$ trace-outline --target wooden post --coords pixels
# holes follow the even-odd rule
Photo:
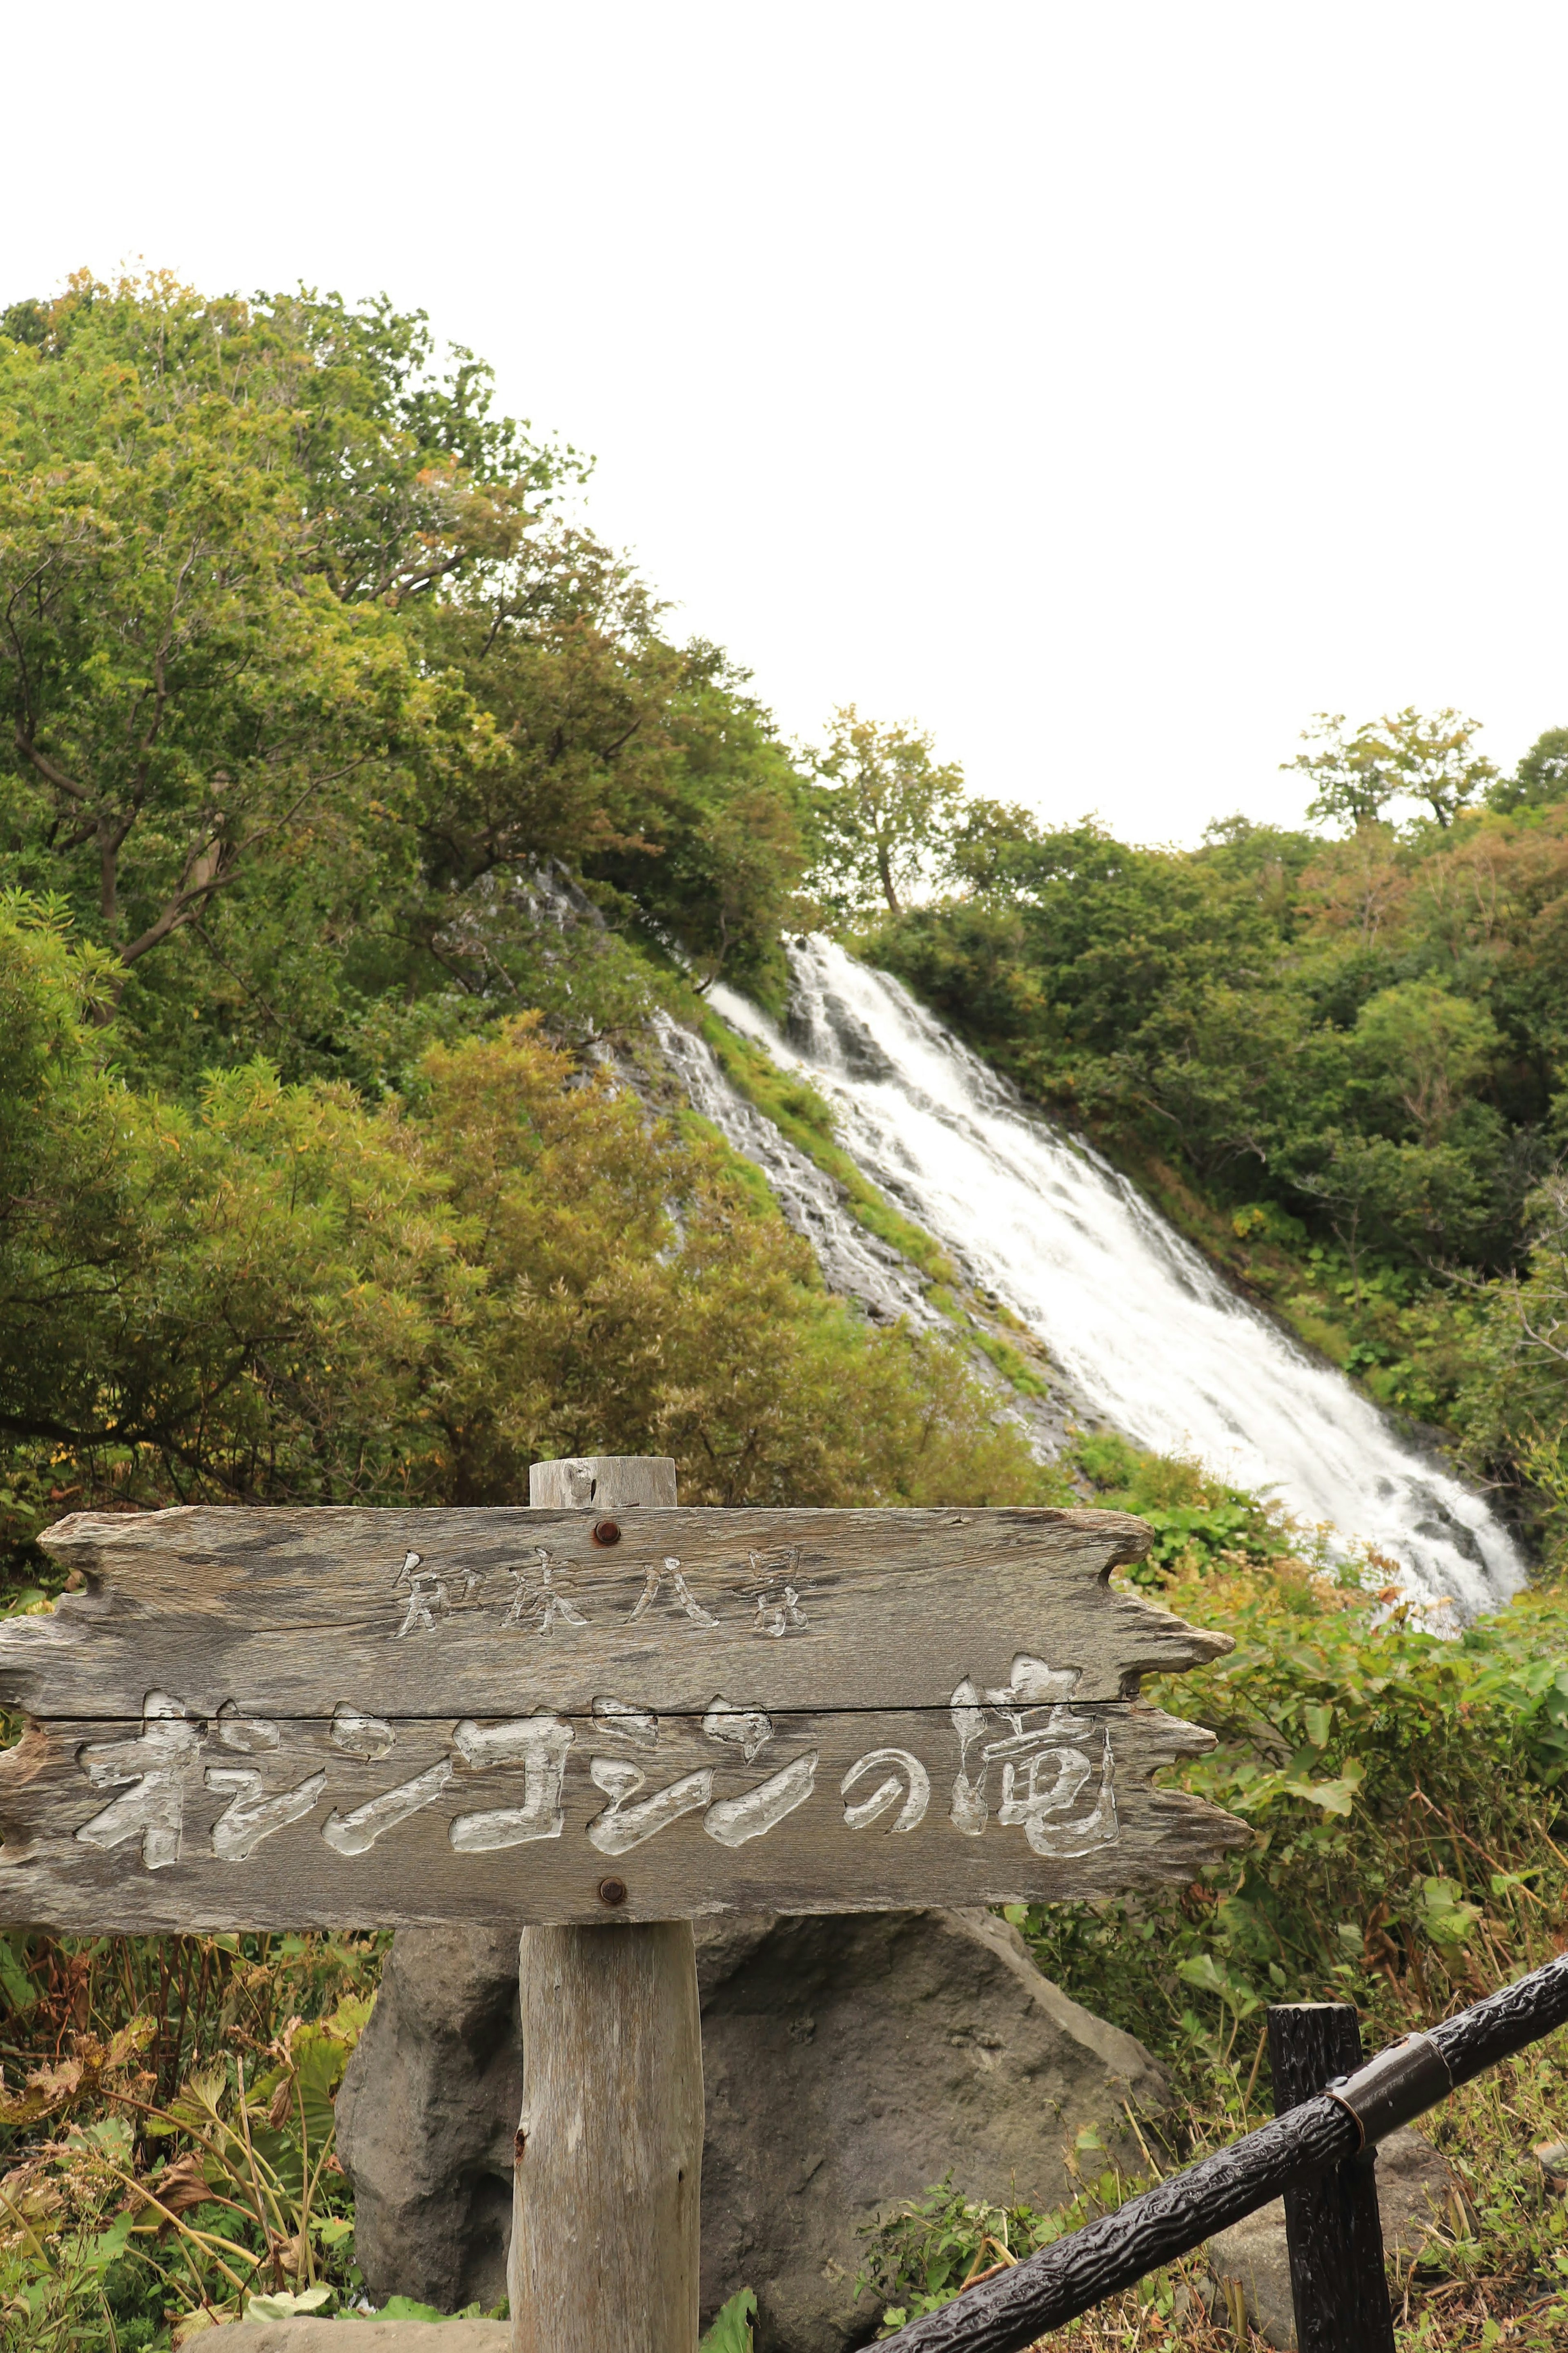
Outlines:
[[[700,2017],[693,1932],[689,1921],[633,1924],[612,1917],[623,1883],[608,1871],[602,1885],[605,1925],[525,1929],[519,1956],[526,2094],[517,2141],[510,2283],[513,2353],[694,2353],[698,2339],[700,2176],[704,2120]],[[607,1519],[643,1504],[676,1504],[675,1466],[668,1459],[597,1457],[537,1464],[531,1471],[531,1504],[602,1508]]]
[[[1283,2196],[1299,2353],[1394,2353],[1394,2338],[1385,2274],[1375,2175],[1375,2151],[1369,2150]],[[1314,2099],[1337,2077],[1356,2072],[1363,2061],[1357,2011],[1348,2004],[1310,2003],[1270,2006],[1268,2025],[1277,2116]]]

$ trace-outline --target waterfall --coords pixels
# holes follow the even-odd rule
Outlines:
[[[1412,1595],[1432,1602],[1447,1596],[1465,1614],[1496,1606],[1523,1583],[1523,1564],[1512,1539],[1479,1497],[1400,1434],[1367,1398],[1240,1295],[1101,1156],[1026,1106],[1014,1090],[918,1005],[894,978],[858,963],[829,940],[819,936],[790,948],[795,992],[783,1035],[746,999],[720,985],[710,1000],[724,1020],[812,1082],[837,1113],[837,1141],[872,1182],[944,1247],[975,1286],[999,1299],[1042,1341],[1089,1409],[1143,1448],[1194,1456],[1233,1483],[1270,1491],[1307,1524],[1331,1525],[1341,1543],[1364,1538],[1395,1561]],[[831,1182],[797,1153],[795,1221],[816,1240],[830,1283],[859,1292],[823,1242],[877,1260],[879,1247],[839,1207]],[[779,1132],[743,1105],[744,1116],[769,1134],[748,1138],[733,1096],[728,1111],[693,1097],[780,1186]],[[878,1261],[889,1313],[911,1286]]]
[[[761,1168],[789,1224],[811,1243],[829,1289],[857,1301],[874,1321],[892,1323],[903,1318],[920,1330],[939,1330],[946,1321],[930,1305],[919,1273],[899,1252],[863,1228],[843,1203],[840,1187],[731,1085],[706,1042],[657,1009],[651,1022],[665,1059],[676,1071],[693,1107],[719,1128],[730,1144]],[[726,992],[725,1014],[734,1029],[742,1026],[734,1011],[743,1002]],[[745,1016],[754,1023],[761,1018],[748,1005]]]

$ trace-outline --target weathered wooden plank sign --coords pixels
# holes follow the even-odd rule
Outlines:
[[[515,1921],[674,1920],[735,1908],[796,1912],[1057,1899],[1184,1878],[1247,1833],[1212,1806],[1150,1785],[1153,1770],[1213,1738],[1138,1701],[1139,1676],[1194,1666],[1230,1645],[1107,1585],[1109,1568],[1145,1549],[1148,1531],[1126,1515],[1089,1511],[689,1510],[639,1506],[613,1522],[596,1510],[199,1509],[67,1518],[43,1542],[86,1581],[49,1613],[0,1628],[0,1704],[31,1719],[24,1739],[0,1759],[0,1919],[100,1931]]]

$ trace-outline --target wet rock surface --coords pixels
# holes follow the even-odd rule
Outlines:
[[[858,2284],[865,2253],[862,2226],[949,2175],[968,2194],[1048,2206],[1071,2194],[1066,2156],[1087,2124],[1129,2171],[1142,2168],[1123,2104],[1150,2112],[1169,2096],[1164,2074],[1136,2040],[1094,2018],[1038,1973],[1016,1931],[984,1912],[731,1919],[697,1928],[707,2104],[702,2201],[703,2321],[743,2285],[758,2295],[757,2353],[835,2353],[868,2338],[880,2318],[876,2296]],[[512,2132],[521,2105],[513,1940],[428,1930],[399,1932],[376,2008],[340,2095],[340,2148],[358,2197],[357,2252],[373,2302],[401,2293],[447,2309],[502,2295]],[[505,2038],[504,2052],[483,2047],[480,2021]]]
[[[717,1126],[731,1146],[762,1169],[787,1223],[811,1243],[829,1289],[858,1303],[870,1321],[888,1324],[904,1318],[917,1330],[946,1329],[949,1321],[929,1302],[921,1274],[899,1250],[862,1227],[845,1204],[845,1187],[823,1170],[732,1086],[705,1041],[664,1015],[654,1015],[650,1025],[664,1057],[693,1107]]]

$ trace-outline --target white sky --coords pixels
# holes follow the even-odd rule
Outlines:
[[[1092,806],[1134,838],[1193,839],[1215,813],[1296,818],[1305,796],[1279,768],[1311,712],[1455,704],[1489,723],[1483,745],[1506,767],[1545,725],[1568,724],[1563,110],[1568,13],[1563,6],[1087,0],[945,8],[903,0],[407,5],[283,0],[264,10],[92,4],[8,15],[1,300],[53,290],[69,269],[142,256],[214,290],[311,282],[355,296],[382,289],[494,361],[507,406],[598,454],[591,516],[679,606],[679,625],[727,644],[793,733],[812,734],[837,701],[929,725],[975,789],[1068,817]]]

